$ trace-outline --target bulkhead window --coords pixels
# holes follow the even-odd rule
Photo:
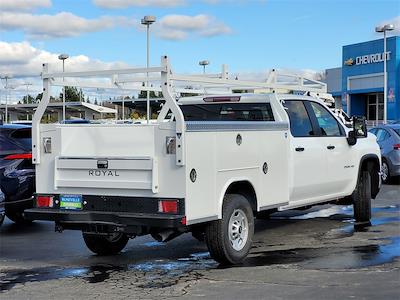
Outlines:
[[[180,107],[184,115],[186,121],[275,121],[270,103],[218,103],[216,104],[195,104],[181,105]]]

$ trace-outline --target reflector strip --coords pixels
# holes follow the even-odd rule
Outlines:
[[[177,200],[160,200],[159,203],[159,212],[162,213],[177,213],[178,211],[178,205]]]
[[[6,160],[10,160],[25,159],[32,159],[32,153],[23,153],[19,154],[15,154],[9,155],[3,158]]]
[[[53,196],[37,196],[36,203],[36,207],[40,208],[41,207],[53,207]]]

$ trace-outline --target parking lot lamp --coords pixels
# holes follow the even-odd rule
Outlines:
[[[147,28],[147,63],[146,65],[148,69],[149,67],[149,48],[150,46],[149,41],[150,25],[154,23],[156,21],[156,17],[154,16],[146,15],[148,16],[144,16],[142,20],[141,18],[141,24],[146,26]],[[150,97],[149,90],[147,90],[147,123],[149,123],[150,117]],[[149,85],[149,73],[147,72],[146,76],[147,80],[146,86],[148,89]]]
[[[63,74],[65,70],[65,60],[69,58],[69,55],[67,54],[60,54],[58,57],[59,60],[62,60],[63,68]],[[63,98],[63,121],[65,121],[66,117],[65,100],[65,86],[63,86],[63,90],[62,94]],[[64,78],[63,76],[63,80],[64,82]]]
[[[383,121],[385,125],[387,122],[387,53],[386,32],[394,30],[394,25],[392,24],[387,24],[385,25],[376,27],[375,30],[378,33],[383,33],[384,37],[383,39],[384,45],[384,56],[383,54],[384,60],[383,59],[384,64],[384,116]],[[379,105],[378,104],[377,111],[379,107]]]
[[[8,121],[8,95],[10,87],[9,87],[8,83],[8,79],[12,78],[11,77],[11,76],[7,74],[3,76],[0,78],[5,80],[5,85],[4,87],[6,91],[6,95],[5,110],[5,122],[7,125]]]
[[[206,72],[206,66],[209,65],[210,62],[207,60],[203,60],[199,62],[199,65],[203,67],[203,74],[207,73]]]

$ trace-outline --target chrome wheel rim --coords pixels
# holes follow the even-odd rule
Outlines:
[[[238,251],[242,250],[245,246],[247,242],[248,236],[248,220],[246,214],[240,209],[235,209],[231,216],[229,220],[228,228],[229,232],[229,241],[234,250]]]
[[[387,180],[388,176],[388,167],[386,163],[382,163],[382,180],[385,181]]]

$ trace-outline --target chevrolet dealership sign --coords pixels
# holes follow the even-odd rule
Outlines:
[[[373,54],[365,55],[361,56],[357,56],[355,59],[351,58],[347,59],[344,61],[344,65],[351,66],[355,64],[356,65],[363,65],[383,62],[385,57],[385,53],[377,53]],[[389,51],[387,52],[386,53],[386,61],[390,60],[391,52]]]

